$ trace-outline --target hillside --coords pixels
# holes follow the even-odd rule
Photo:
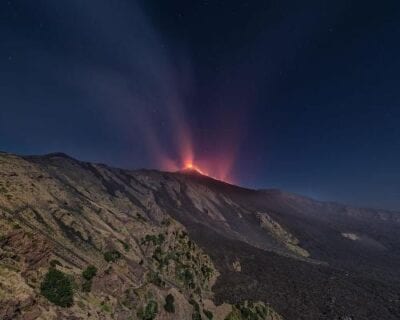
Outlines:
[[[321,202],[276,190],[251,190],[224,183],[199,174],[188,172],[169,173],[152,170],[129,171],[78,161],[64,154],[52,154],[44,156],[19,156],[2,153],[0,161],[0,319],[219,319],[223,320],[258,319],[400,319],[400,214],[388,211],[353,208],[338,204]]]

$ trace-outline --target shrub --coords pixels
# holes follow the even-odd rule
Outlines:
[[[255,308],[255,309],[257,313],[261,318],[265,318],[267,316],[268,312],[267,308],[265,306],[261,305],[257,305]]]
[[[204,309],[203,312],[209,320],[212,320],[213,318],[213,313],[211,311],[207,310]]]
[[[192,320],[202,320],[201,314],[199,312],[195,311],[192,315]]]
[[[21,227],[18,223],[14,223],[13,225],[13,229],[21,229]]]
[[[157,240],[158,243],[156,244],[160,244],[159,245],[163,243],[165,240],[165,236],[163,234],[159,234]]]
[[[142,214],[137,213],[136,215],[137,219],[143,222],[146,222],[148,220],[146,218],[141,215]]]
[[[91,280],[87,280],[83,282],[82,287],[82,291],[85,292],[90,292],[91,290],[92,282]]]
[[[206,265],[203,265],[201,268],[202,273],[205,278],[208,279],[210,278],[213,273],[213,269]]]
[[[54,268],[57,266],[62,266],[62,265],[58,260],[54,259],[50,261],[50,265],[53,269]]]
[[[127,243],[123,241],[118,239],[118,240],[122,245],[125,251],[128,252],[130,249],[130,245]]]
[[[189,300],[189,302],[194,308],[195,312],[199,313],[200,312],[200,308],[198,303],[192,298]]]
[[[192,272],[187,268],[183,268],[178,270],[178,275],[179,279],[185,283],[188,287],[192,288],[194,285],[194,277]]]
[[[107,304],[103,302],[102,301],[100,308],[101,306],[102,311],[109,313],[111,313],[112,309],[110,308],[112,307]]]
[[[241,320],[242,318],[239,311],[235,308],[233,308],[233,310],[228,314],[224,320]]]
[[[174,296],[171,294],[169,294],[166,296],[164,308],[167,312],[172,313],[176,312],[175,311],[174,300]]]
[[[144,320],[151,320],[155,319],[156,316],[158,311],[158,306],[156,301],[152,300],[151,299],[144,309],[140,310],[139,309],[138,315],[139,319]]]
[[[97,268],[95,266],[91,265],[89,265],[82,273],[83,278],[84,278],[89,281],[97,274]]]
[[[108,251],[104,253],[104,259],[108,262],[114,262],[121,258],[121,253],[116,250],[111,250],[113,251]]]
[[[153,259],[157,261],[161,264],[163,259],[163,256],[161,247],[157,246],[154,251],[153,255],[152,256]]]
[[[51,302],[59,306],[64,307],[68,307],[72,306],[73,302],[73,294],[72,283],[71,279],[67,275],[60,271],[53,268],[51,268],[47,273],[41,285],[41,294],[47,298]]]
[[[161,245],[165,240],[165,236],[162,234],[157,235],[159,236],[153,235],[146,235],[142,240],[141,242],[142,244],[151,243],[154,245]]]
[[[148,281],[156,285],[156,286],[163,287],[165,286],[165,283],[161,278],[158,272],[150,271],[147,277],[148,277]]]
[[[231,313],[224,320],[257,320],[266,319],[268,316],[268,308],[264,304],[259,302],[255,303],[251,301],[244,301],[234,306]]]
[[[184,231],[182,231],[179,235],[180,238],[183,239],[187,237],[187,233]]]

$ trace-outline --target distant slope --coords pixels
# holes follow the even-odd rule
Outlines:
[[[388,211],[353,208],[338,204],[321,202],[276,190],[251,190],[232,185],[192,172],[169,173],[152,170],[129,171],[78,161],[64,154],[23,157],[0,153],[0,220],[2,228],[0,240],[0,315],[5,319],[29,317],[53,319],[64,317],[75,319],[142,319],[157,306],[153,319],[207,319],[211,310],[214,319],[247,319],[245,314],[253,314],[261,319],[291,319],[400,319],[400,214]],[[46,273],[53,268],[71,276],[75,284],[73,306],[66,308],[56,307],[40,294],[40,287]],[[175,297],[175,313],[170,313],[163,308],[168,293]],[[80,274],[90,264],[97,268],[97,274],[89,281]],[[14,279],[12,283],[4,284],[8,278]],[[83,290],[89,283],[91,292]],[[257,301],[251,305],[245,301]]]

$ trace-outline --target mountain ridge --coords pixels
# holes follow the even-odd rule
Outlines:
[[[298,196],[301,198],[313,201],[327,204],[338,205],[351,208],[358,209],[373,210],[389,212],[400,214],[400,209],[389,209],[377,207],[372,207],[365,205],[357,205],[349,203],[344,203],[337,200],[323,200],[317,199],[311,196],[301,194],[301,193],[289,191],[279,188],[272,187],[268,188],[257,188],[244,186],[224,181],[200,172],[198,170],[185,168],[175,171],[166,171],[158,169],[146,168],[139,168],[135,169],[131,168],[127,168],[109,165],[105,163],[99,162],[83,161],[73,157],[66,153],[58,151],[38,155],[24,154],[16,154],[0,150],[0,154],[6,154],[18,156],[22,158],[27,158],[34,157],[32,158],[49,157],[47,158],[56,157],[67,158],[78,162],[95,164],[105,166],[109,168],[132,172],[151,171],[169,174],[183,174],[192,175],[190,171],[205,178],[233,186],[241,189],[260,192],[282,194],[290,196]]]
[[[289,193],[247,189],[203,176],[144,169],[126,170],[77,160],[59,153],[42,156],[19,156],[1,153],[0,158],[0,219],[3,229],[0,242],[0,275],[12,275],[16,284],[0,290],[0,297],[7,297],[0,312],[4,319],[23,318],[31,313],[43,318],[70,317],[74,319],[129,319],[144,319],[143,312],[157,305],[157,312],[152,319],[190,319],[194,317],[207,319],[207,311],[212,312],[214,319],[248,319],[242,314],[263,310],[268,312],[253,319],[393,319],[399,318],[400,242],[398,235],[400,220],[398,214],[385,210],[365,209],[314,200]],[[67,274],[82,288],[90,283],[93,291],[74,290],[73,306],[66,308],[55,306],[44,298],[39,286],[51,268]],[[175,313],[171,314],[162,308],[169,293],[175,298]],[[99,271],[89,282],[80,275],[91,264]],[[20,289],[28,300],[11,298]],[[51,266],[55,259],[62,264]],[[33,252],[39,259],[32,259]]]

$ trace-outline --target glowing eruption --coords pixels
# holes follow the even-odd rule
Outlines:
[[[181,124],[181,126],[174,127],[176,131],[185,134],[177,134],[175,142],[177,153],[178,160],[173,160],[173,156],[167,156],[166,153],[159,153],[157,158],[160,162],[163,169],[170,171],[177,171],[197,173],[227,182],[234,183],[230,174],[233,166],[234,158],[233,148],[225,149],[223,155],[218,152],[212,155],[208,154],[206,158],[202,153],[199,157],[195,157],[195,153],[189,129],[185,126]]]
[[[233,183],[232,177],[229,175],[233,165],[234,155],[228,152],[223,155],[208,155],[206,160],[203,155],[200,159],[195,158],[194,153],[190,139],[189,139],[187,135],[185,139],[181,139],[178,143],[178,155],[181,159],[177,161],[172,158],[167,156],[164,154],[159,154],[158,159],[160,162],[163,169],[170,171],[177,171],[197,173],[227,182]],[[179,145],[180,142],[183,145]]]
[[[178,103],[169,109],[169,115],[172,123],[171,130],[175,151],[167,152],[163,148],[162,144],[155,140],[150,144],[156,148],[154,153],[162,168],[169,171],[197,172],[204,175],[220,180],[228,182],[233,182],[229,175],[233,166],[234,156],[233,148],[227,147],[227,142],[223,143],[224,147],[222,155],[219,150],[213,155],[208,154],[206,159],[202,153],[195,158],[196,150],[194,145],[192,133],[185,119],[183,110],[180,108]]]
[[[232,180],[231,179],[227,177],[226,172],[223,170],[217,170],[218,168],[217,163],[214,164],[214,167],[210,166],[211,167],[200,166],[195,164],[191,161],[186,161],[182,169],[181,168],[181,172],[193,173],[197,173],[203,175],[208,176],[215,179],[227,182],[232,182]]]
[[[186,164],[184,168],[184,171],[195,171],[203,175],[208,175],[207,172],[204,171],[197,166],[190,162]]]

